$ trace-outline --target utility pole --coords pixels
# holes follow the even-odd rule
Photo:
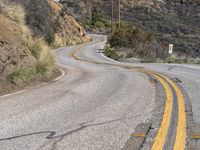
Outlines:
[[[114,19],[113,6],[113,0],[110,0],[111,6],[111,34],[115,33],[114,32]]]
[[[121,25],[121,10],[120,6],[121,4],[121,0],[118,0],[118,27],[120,31]]]

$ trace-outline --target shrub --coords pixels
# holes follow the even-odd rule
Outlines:
[[[109,41],[112,47],[118,46],[127,47],[131,48],[136,47],[141,43],[146,43],[151,42],[153,38],[151,33],[146,33],[138,28],[135,27],[129,24],[127,24],[119,30],[116,30],[114,34],[110,37]]]
[[[146,62],[151,62],[156,60],[156,58],[159,58],[163,60],[167,57],[164,50],[163,49],[164,47],[158,43],[152,34],[153,33],[146,32],[140,28],[136,27],[131,24],[125,23],[123,23],[123,25],[120,30],[116,30],[109,38],[108,41],[110,43],[111,47],[116,49],[119,50],[119,51],[128,49],[129,54],[126,54],[126,57],[130,57],[134,56]]]
[[[41,39],[35,39],[29,44],[29,48],[32,53],[36,59],[37,61],[37,67],[36,65],[37,72],[44,74],[51,72],[51,71],[54,67],[55,63],[55,59],[53,54],[52,52],[45,42]]]
[[[35,67],[29,68],[25,68],[17,67],[8,77],[9,81],[12,83],[17,84],[19,85],[24,83],[25,82],[35,79],[40,75],[36,73],[36,69]]]
[[[35,65],[29,68],[24,68],[20,66],[16,67],[12,73],[8,76],[8,78],[12,83],[17,84],[22,84],[25,82],[39,78],[47,75],[51,72],[54,67],[55,63],[55,59],[54,56],[49,48],[45,42],[41,39],[34,39],[30,41],[29,42],[29,48],[33,55],[36,59],[37,61]]]
[[[92,13],[92,17],[91,24],[94,25],[95,25],[96,22],[102,22],[103,20],[103,16],[99,11],[95,10],[94,9]]]
[[[111,27],[111,23],[110,20],[104,19],[101,21],[105,24],[103,25],[108,28],[109,27]]]
[[[96,22],[95,23],[95,27],[100,28],[105,28],[105,26],[103,22],[98,21]]]
[[[178,64],[187,63],[192,63],[193,61],[194,60],[189,60],[189,58],[185,57],[169,56],[171,57],[169,57],[166,59],[167,63],[180,63]]]
[[[106,44],[104,48],[104,53],[106,56],[115,60],[119,60],[122,56],[119,56],[117,52],[112,48],[111,48],[109,44]]]
[[[90,23],[90,25],[94,26],[92,27],[101,28],[110,27],[111,25],[110,21],[104,18],[101,12],[97,11],[98,10],[93,10],[92,15],[92,19]],[[87,25],[89,25],[88,23]]]
[[[12,83],[20,85],[26,82],[37,79],[39,78],[48,76],[51,72],[54,67],[55,63],[55,59],[51,51],[45,42],[41,39],[33,39],[29,41],[29,48],[33,55],[36,59],[36,64],[32,66],[28,67],[17,66],[13,71],[8,77],[8,80]]]
[[[55,34],[52,28],[53,27],[47,27],[45,30],[45,38],[46,42],[50,45],[54,43],[55,39]]]

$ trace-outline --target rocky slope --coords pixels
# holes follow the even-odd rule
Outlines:
[[[175,44],[175,50],[179,56],[196,57],[200,57],[200,43],[199,45],[200,37],[200,0],[121,0],[121,13],[123,20],[131,22],[149,32],[152,32],[158,40],[166,46],[170,43]],[[90,19],[91,14],[91,10],[95,9],[99,11],[103,14],[108,18],[110,14],[110,1],[108,0],[61,0],[67,10],[76,17],[80,19],[78,20]],[[117,5],[115,0],[114,8],[115,20],[117,20]]]
[[[11,73],[14,68],[18,65],[22,65],[25,67],[31,66],[35,63],[35,59],[26,45],[24,44],[25,42],[22,36],[22,29],[13,21],[9,19],[9,18],[2,14],[0,14],[0,59],[0,77],[3,77]]]
[[[25,14],[23,8],[22,8],[18,5],[12,5],[3,0],[0,0],[0,52],[0,82],[4,79],[16,69],[21,66],[24,68],[27,68],[34,65],[36,62],[36,60],[30,50],[28,46],[28,43],[31,37],[31,34],[25,24],[24,20]]]
[[[35,37],[36,36],[40,36],[44,37],[47,42],[52,45],[57,46],[62,46],[70,44],[74,44],[89,41],[90,39],[86,34],[84,29],[75,21],[73,17],[69,15],[63,10],[63,5],[59,4],[52,0],[11,0],[14,2],[23,5],[27,13],[26,21],[31,30]]]
[[[76,22],[74,18],[63,11],[62,5],[50,0],[0,0],[0,92],[4,87],[4,85],[8,85],[7,81],[14,83],[18,78],[22,78],[22,81],[28,81],[34,79],[38,77],[43,77],[43,75],[50,72],[54,66],[55,62],[51,51],[49,46],[63,46],[90,41],[90,37],[87,36],[84,29]],[[47,42],[49,45],[48,47]]]

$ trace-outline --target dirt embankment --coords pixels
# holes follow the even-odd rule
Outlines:
[[[49,0],[4,0],[0,0],[0,95],[5,92],[9,92],[14,89],[32,84],[38,83],[42,81],[47,81],[60,74],[60,72],[55,70],[56,64],[53,54],[50,47],[54,47],[65,46],[71,44],[75,44],[90,41],[90,37],[86,35],[85,30],[77,23],[73,17],[64,12],[61,5],[53,1]]]
[[[24,68],[28,67],[33,66],[36,61],[31,52],[28,48],[22,36],[22,30],[19,25],[15,24],[17,23],[13,21],[4,15],[2,14],[0,14],[0,60],[0,77],[3,78],[12,73],[12,72],[16,67],[17,66],[23,66]]]

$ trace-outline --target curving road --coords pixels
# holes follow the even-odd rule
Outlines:
[[[165,105],[157,99],[158,93],[158,89],[149,77],[144,73],[117,66],[118,65],[140,66],[163,73],[173,78],[178,78],[181,82],[180,84],[185,90],[184,94],[188,95],[188,102],[192,105],[194,121],[200,124],[200,103],[199,99],[200,95],[200,66],[156,64],[126,64],[113,61],[103,56],[101,52],[102,46],[106,40],[105,36],[96,35],[93,42],[86,44],[57,49],[55,53],[59,63],[65,72],[65,76],[58,81],[30,89],[24,92],[4,97],[0,97],[0,149],[5,150],[47,150],[58,150],[100,150],[104,149],[109,150],[116,150],[124,148],[131,135],[138,124],[145,123],[154,122],[156,131],[158,130],[160,122],[159,116],[155,117],[156,112],[161,112],[159,105],[164,109]],[[89,61],[90,62],[77,60],[73,56],[74,51],[79,58]],[[150,149],[147,142],[143,149]],[[90,61],[102,62],[105,64],[92,63]],[[162,99],[166,96],[160,95]],[[154,136],[150,137],[151,142]]]

